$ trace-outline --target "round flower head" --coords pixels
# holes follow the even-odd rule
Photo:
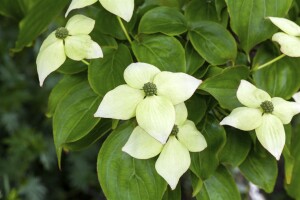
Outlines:
[[[102,51],[99,45],[91,39],[91,38],[88,34],[93,30],[95,22],[93,19],[86,17],[82,15],[75,15],[67,22],[66,27],[61,27],[51,33],[45,40],[42,44],[38,54],[36,62],[37,64],[37,68],[40,84],[42,86],[45,79],[48,75],[59,68],[65,61],[67,56],[71,59],[79,61],[85,59],[91,59],[96,58],[103,57]]]
[[[295,23],[294,22],[284,18],[272,17],[268,17],[271,21],[271,22],[284,32],[279,32],[274,34],[272,38],[272,40],[277,42],[280,44],[281,48],[281,52],[286,55],[292,57],[300,57],[300,37],[299,39],[300,33],[300,26],[299,26]]]
[[[145,63],[132,63],[124,70],[124,79],[127,84],[121,85],[112,90],[105,95],[94,117],[110,118],[126,120],[136,116],[137,121],[140,127],[150,134],[153,137],[162,143],[165,143],[173,127],[175,120],[175,112],[174,105],[181,103],[190,98],[202,81],[184,73],[161,72],[159,69],[152,65]]]
[[[144,130],[138,126],[135,128],[127,142],[122,149],[122,150],[130,155],[135,158],[140,159],[148,159],[156,156],[160,154],[156,162],[155,167],[157,171],[168,183],[172,189],[175,189],[181,176],[187,171],[190,165],[191,161],[189,151],[194,152],[199,152],[206,148],[207,144],[205,139],[202,134],[198,131],[195,125],[191,120],[187,120],[187,111],[186,107],[184,103],[181,103],[175,106],[176,118],[175,123],[168,139],[165,145],[162,144],[150,135]]]
[[[134,0],[99,0],[100,4],[108,11],[120,17],[126,21],[129,22],[133,14],[134,6]],[[65,15],[67,18],[68,13],[74,9],[82,8],[93,4],[98,1],[96,0],[72,0],[72,1]]]
[[[246,107],[240,107],[236,108],[231,112],[229,116],[225,117],[220,123],[222,125],[229,125],[242,130],[246,131],[255,130],[258,139],[264,148],[268,150],[278,161],[279,159],[285,144],[285,133],[284,129],[283,124],[287,124],[291,122],[292,117],[300,112],[300,105],[294,102],[290,102],[278,97],[271,98],[268,93],[255,87],[255,86],[248,82],[244,80],[242,80],[237,91],[237,99]]]

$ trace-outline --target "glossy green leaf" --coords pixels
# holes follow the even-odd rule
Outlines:
[[[134,125],[130,122],[126,122],[113,131],[103,144],[98,156],[97,164],[98,178],[102,189],[107,199],[138,200],[142,199],[147,200],[162,199],[164,193],[167,187],[166,182],[159,176],[155,170],[155,159],[140,160],[133,158],[121,150],[125,144],[134,128]]]
[[[260,70],[256,71],[253,75],[254,80],[257,86],[258,87],[268,92],[271,96],[276,97],[281,97],[285,99],[290,99],[294,93],[298,91],[300,87],[300,73],[299,66],[300,58],[292,58],[286,56],[278,61]],[[271,60],[276,57],[277,50],[271,47],[264,47],[260,48],[255,57],[253,64],[254,66],[258,66],[267,62]]]
[[[217,14],[218,18],[221,19],[221,14],[223,10],[224,9],[226,8],[226,4],[225,0],[214,0]]]
[[[88,79],[91,86],[95,92],[102,96],[103,96],[109,91],[120,85],[125,83],[123,76],[124,71],[128,65],[132,62],[131,54],[128,48],[124,45],[120,44],[118,49],[114,49],[106,48],[104,50],[104,57],[100,59],[91,60],[88,71]]]
[[[144,62],[149,63],[155,66],[164,71],[179,72],[186,72],[185,53],[184,49],[178,40],[173,37],[162,35],[153,35],[149,36],[145,35],[139,38],[139,41],[134,41],[132,44],[132,49],[136,57],[139,62]]]
[[[220,22],[220,20],[218,17],[217,12],[214,1],[206,1],[192,0],[188,5],[186,8],[185,12],[185,16],[187,21],[191,26],[196,23],[196,24],[200,21],[207,21]]]
[[[198,53],[193,47],[190,43],[187,43],[186,48],[185,46],[186,52],[185,57],[186,55],[186,61],[187,73],[189,74],[193,74],[203,65],[205,61]]]
[[[139,25],[139,33],[151,34],[154,33],[161,33],[172,36],[175,35],[179,35],[187,31],[187,27],[185,19],[182,13],[177,10],[177,9],[166,7],[157,7],[147,12],[142,18]]]
[[[224,163],[229,164],[235,167],[239,166],[246,158],[251,148],[251,139],[248,133],[246,133],[237,129],[231,128],[229,127],[226,131],[227,137],[226,144],[222,150],[219,157],[220,161],[220,162]]]
[[[224,166],[220,166],[214,174],[208,179],[203,182],[203,186],[200,192],[197,196],[197,200],[239,200],[242,198],[241,197],[238,190],[234,180],[232,176]]]
[[[4,16],[13,18],[18,20],[19,19],[23,17],[34,5],[35,4],[41,0],[15,0],[12,4],[12,1],[10,0],[1,0],[0,13],[0,15],[4,15]]]
[[[277,167],[277,163],[274,157],[268,153],[262,154],[251,151],[246,159],[239,167],[239,168],[244,176],[250,181],[267,192],[272,192],[275,185],[276,180],[278,171]]]
[[[61,65],[57,71],[64,74],[75,74],[83,71],[87,69],[87,65],[84,63],[80,61],[76,61],[69,59],[68,59],[62,64],[64,65]]]
[[[151,0],[152,2],[154,1],[158,1],[159,5],[173,7],[181,8],[184,4],[185,2],[185,0]]]
[[[74,151],[78,151],[88,147],[100,139],[111,130],[111,120],[109,119],[101,119],[99,123],[86,135],[82,138],[76,141],[64,144],[64,149]]]
[[[83,82],[73,87],[61,100],[57,106],[53,118],[53,133],[54,141],[58,158],[59,164],[60,165],[61,154],[64,144],[77,141],[84,137],[96,126],[100,119],[94,117],[94,113],[95,113],[100,103],[101,98],[96,95],[92,90],[87,82]]]
[[[185,102],[188,112],[188,119],[193,121],[196,125],[197,124],[202,120],[206,113],[207,107],[205,99],[203,95],[195,94],[192,97]]]
[[[102,6],[98,6],[97,13],[96,17],[95,18],[96,21],[95,26],[95,32],[104,34],[109,35],[117,39],[124,40],[126,40],[126,37],[118,21],[116,16],[113,14],[104,9]]]
[[[118,48],[118,44],[115,38],[111,37],[113,36],[106,35],[100,32],[96,26],[90,35],[93,40],[99,44],[102,49],[105,48],[113,48],[117,49]]]
[[[227,63],[229,61],[233,62],[237,55],[237,48],[236,43],[233,37],[224,27],[217,23],[204,21],[198,23],[190,30],[188,34],[192,44],[198,53],[207,61],[211,64],[215,65],[219,65]]]
[[[79,74],[79,75],[72,76],[68,75],[64,76],[60,81],[52,90],[49,97],[48,104],[47,117],[52,117],[55,111],[58,104],[71,89],[81,83],[84,82],[84,75]]]
[[[299,180],[300,174],[300,135],[298,134],[300,131],[300,119],[299,114],[295,119],[295,123],[292,130],[293,132],[291,142],[291,149],[289,153],[290,153],[294,160],[293,161],[293,166],[290,183],[286,183],[285,186],[287,193],[293,198],[298,200],[300,195],[300,189],[299,191],[300,185],[300,178]]]
[[[248,54],[251,49],[256,45],[261,42],[271,37],[273,33],[277,30],[277,27],[272,24],[266,17],[270,16],[283,17],[287,14],[293,0],[284,0],[286,1],[278,0],[267,0],[263,2],[260,0],[225,0],[227,4],[230,17],[230,21],[232,30],[238,35],[241,46],[244,51]]]
[[[284,164],[285,178],[285,182],[290,185],[292,177],[294,168],[295,161],[294,156],[291,152],[293,150],[292,141],[293,136],[292,131],[292,125],[290,124],[286,124],[288,125],[284,125],[285,132],[286,136],[286,140],[284,148],[282,153],[284,158]]]
[[[240,83],[241,78],[242,79],[246,79],[249,75],[249,69],[246,67],[240,66],[242,67],[231,67],[224,69],[222,73],[206,79],[200,86],[200,90],[201,89],[209,93],[215,98],[216,98],[220,105],[224,108],[231,110],[241,105],[237,99],[236,94],[237,89]]]
[[[200,129],[199,129],[205,138],[207,142],[207,147],[204,151],[196,153],[191,153],[191,158],[192,160],[190,168],[194,174],[195,174],[200,178],[204,180],[208,178],[212,175],[219,165],[219,162],[218,155],[223,147],[224,147],[226,140],[226,133],[224,129],[224,127],[219,125],[219,121],[214,118],[213,116],[209,115],[203,120],[202,124],[202,128]]]
[[[176,190],[171,190],[171,189],[169,186],[166,191],[167,192],[165,192],[163,197],[162,200],[181,200],[181,189],[182,189],[180,185],[176,185],[178,186],[174,189]]]
[[[55,18],[56,17],[60,14],[63,9],[69,2],[68,0],[52,1],[54,0],[41,0],[33,6],[26,16],[19,24],[20,31],[16,43],[15,49],[12,50],[15,51],[21,51],[24,47],[29,45],[36,37],[44,31]]]

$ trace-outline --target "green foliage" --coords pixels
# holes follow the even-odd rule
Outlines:
[[[162,35],[141,35],[138,41],[134,41],[132,45],[132,49],[136,57],[139,62],[145,62],[154,65],[160,69],[166,71],[174,71],[172,72],[186,71],[185,57],[185,53],[183,47],[177,39],[173,37]]]
[[[103,144],[98,156],[97,166],[98,176],[102,188],[105,194],[108,199],[126,199],[135,200],[143,199],[147,200],[156,199],[161,199],[166,188],[166,182],[156,173],[154,166],[154,159],[146,160],[137,160],[131,157],[121,150],[133,130],[134,126],[130,121],[121,125],[115,130],[114,130]]]
[[[1,0],[0,14],[8,18],[0,18],[0,61],[0,92],[3,97],[0,102],[0,127],[4,134],[0,136],[0,150],[3,155],[0,159],[0,194],[9,199],[94,199],[105,198],[113,200],[120,199],[155,199],[174,200],[193,196],[197,199],[211,200],[220,199],[242,199],[235,180],[231,172],[236,169],[247,180],[268,193],[273,191],[277,179],[285,188],[290,197],[299,198],[300,140],[297,133],[300,129],[299,118],[285,126],[286,139],[284,153],[284,181],[280,176],[282,165],[261,146],[254,133],[221,126],[220,121],[234,109],[242,106],[236,95],[241,80],[247,80],[267,92],[273,97],[281,97],[288,101],[300,88],[299,58],[286,57],[273,63],[262,69],[259,67],[282,54],[278,46],[270,40],[277,29],[267,17],[289,17],[295,22],[299,21],[300,5],[299,1],[267,0],[263,2],[256,0],[136,0],[132,19],[127,23],[108,11],[99,2],[83,9],[71,11],[70,15],[80,13],[95,19],[95,27],[89,36],[100,45],[103,52],[103,58],[90,59],[75,61],[68,58],[64,64],[48,78],[43,89],[38,88],[35,66],[35,59],[42,41],[38,36],[45,32],[49,34],[68,20],[63,17],[63,13],[70,1],[36,0]],[[154,65],[162,71],[183,72],[203,80],[194,95],[185,102],[188,110],[188,119],[193,121],[205,138],[207,146],[202,152],[190,152],[191,164],[187,173],[183,175],[175,190],[171,190],[164,179],[157,172],[155,166],[156,157],[149,159],[136,159],[121,150],[136,125],[136,120],[122,121],[93,117],[101,101],[109,91],[120,85],[125,84],[124,71],[132,62],[144,62]],[[54,158],[55,152],[58,159],[58,166],[63,169],[62,177],[58,179],[57,164]],[[51,131],[51,122],[43,114],[52,119],[53,136],[48,136]],[[16,53],[13,61],[8,52]],[[70,193],[62,190],[72,188]],[[101,188],[98,187],[96,172]],[[49,95],[48,106],[46,100]]]

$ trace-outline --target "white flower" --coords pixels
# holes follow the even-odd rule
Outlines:
[[[235,109],[231,112],[229,116],[225,117],[220,123],[222,125],[229,125],[234,127],[245,131],[249,131],[255,129],[256,135],[258,139],[264,148],[268,150],[278,161],[279,159],[285,144],[285,132],[283,124],[287,124],[291,122],[292,117],[300,112],[300,105],[294,102],[290,102],[278,97],[271,98],[268,93],[262,90],[257,88],[249,82],[242,80],[237,91],[237,97],[240,102],[247,107],[239,107]]]
[[[93,19],[86,17],[82,15],[75,15],[67,22],[66,27],[61,27],[51,33],[45,40],[42,44],[38,54],[36,62],[37,68],[40,84],[42,86],[45,79],[48,75],[59,68],[65,61],[67,56],[71,59],[79,61],[79,60],[96,58],[103,57],[102,51],[99,45],[91,39],[91,38],[88,34],[93,30],[95,22]]]
[[[175,106],[176,116],[176,121],[171,134],[166,144],[164,145],[159,142],[148,134],[148,133],[138,126],[135,128],[127,142],[122,149],[122,150],[130,155],[135,158],[140,159],[148,159],[154,157],[160,153],[155,165],[157,171],[168,183],[172,189],[175,189],[181,176],[187,171],[190,165],[191,161],[189,151],[194,152],[199,152],[206,148],[207,144],[205,139],[202,134],[198,131],[193,122],[187,119],[187,110],[184,103],[181,103]]]
[[[175,114],[174,105],[181,103],[190,98],[202,81],[184,73],[161,72],[159,69],[152,65],[144,63],[132,63],[124,70],[124,79],[127,84],[121,85],[110,91],[105,95],[97,111],[94,116],[97,117],[126,120],[136,116],[137,121],[140,126],[152,136],[162,143],[165,143],[173,127],[175,120]]]
[[[272,38],[272,40],[277,42],[280,44],[281,48],[281,52],[291,57],[300,57],[300,37],[299,39],[300,33],[300,26],[299,26],[295,23],[294,22],[284,18],[272,17],[268,17],[271,21],[274,24],[280,29],[284,32],[279,32],[274,34]]]
[[[108,11],[120,17],[126,21],[129,22],[133,14],[134,6],[134,0],[99,0],[99,1],[104,8]],[[65,15],[66,16],[68,15],[71,10],[81,8],[94,4],[98,0],[72,0],[72,1]]]
[[[293,99],[298,103],[300,103],[300,92],[298,92],[293,95]]]

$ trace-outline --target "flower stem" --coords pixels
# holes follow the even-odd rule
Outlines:
[[[277,57],[271,60],[264,64],[257,67],[254,67],[252,70],[252,72],[262,69],[275,62],[281,59],[287,55],[284,54],[282,54]]]
[[[123,23],[120,17],[118,15],[117,18],[122,29],[126,37],[130,44],[132,44],[132,41]]]
[[[88,66],[91,64],[85,60],[81,60],[82,62]]]

